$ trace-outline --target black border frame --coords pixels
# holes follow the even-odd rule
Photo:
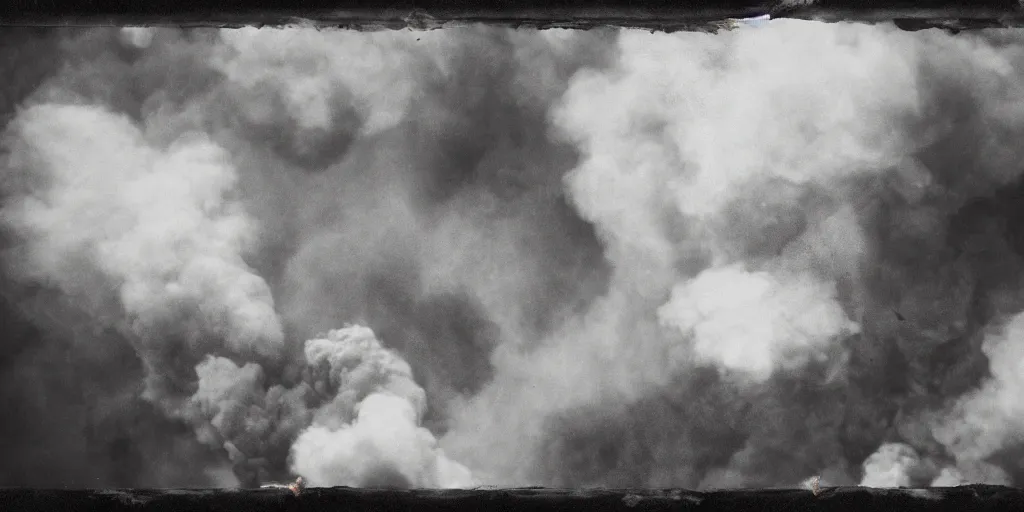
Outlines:
[[[437,28],[449,23],[481,23],[544,28],[593,28],[603,26],[635,27],[656,30],[716,30],[717,21],[768,14],[773,17],[842,21],[877,22],[895,20],[908,29],[940,27],[954,30],[1006,26],[1024,26],[1024,7],[1016,0],[894,0],[885,2],[868,0],[472,0],[193,0],[10,0],[0,7],[0,26],[152,25],[203,26],[281,25],[307,23],[323,27],[341,27],[367,30],[413,28]]]
[[[297,23],[368,30],[412,28],[431,29],[454,23],[483,23],[508,26],[591,28],[606,26],[633,27],[667,31],[682,30],[714,31],[721,28],[721,20],[769,14],[774,18],[814,19],[824,21],[894,22],[903,29],[914,30],[935,27],[953,31],[978,28],[1024,26],[1024,0],[938,0],[873,2],[862,0],[777,0],[765,2],[746,0],[589,0],[418,0],[412,1],[354,0],[195,0],[192,4],[179,0],[12,0],[0,9],[0,26],[168,25],[173,26],[203,26],[284,25]],[[0,489],[0,509],[13,511],[96,510],[196,511],[333,510],[351,512],[509,510],[558,511],[671,511],[811,510],[990,511],[1024,510],[1024,490],[997,486],[974,485],[954,488],[885,490],[851,487],[810,490],[746,490],[702,492],[675,490],[614,490],[500,489],[398,491],[342,488],[308,489],[296,494],[284,489],[232,490],[58,490]]]

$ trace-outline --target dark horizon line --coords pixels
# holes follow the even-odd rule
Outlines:
[[[960,487],[920,488],[823,487],[815,491],[808,489],[738,489],[697,492],[674,489],[574,489],[530,488],[445,490],[437,489],[390,490],[341,487],[308,488],[296,495],[286,489],[123,489],[97,490],[37,489],[0,489],[0,503],[20,512],[51,510],[182,510],[199,511],[208,510],[257,512],[263,510],[340,510],[356,512],[496,510],[569,511],[582,509],[593,511],[701,511],[785,510],[789,512],[804,510],[830,511],[847,510],[900,510],[905,512],[944,510],[1008,510],[1024,508],[1024,490],[1004,486],[969,485]]]
[[[418,0],[414,1],[350,0],[212,0],[193,4],[171,0],[149,0],[145,2],[125,0],[60,1],[56,0],[14,0],[0,10],[0,25],[43,26],[148,25],[152,26],[221,27],[307,23],[317,26],[365,29],[431,29],[454,23],[484,23],[493,25],[584,29],[610,26],[667,30],[713,30],[723,19],[753,17],[766,14],[774,18],[875,23],[897,21],[912,29],[936,27],[957,30],[980,28],[1024,26],[1024,8],[1015,0],[986,0],[969,2],[946,0],[872,2],[863,0],[820,0],[801,5],[799,0],[756,1],[752,0],[692,0],[681,6],[679,1],[663,0],[632,1],[626,0],[475,0]]]

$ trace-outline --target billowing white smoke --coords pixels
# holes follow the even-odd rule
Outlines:
[[[917,452],[910,446],[899,443],[887,443],[882,446],[864,462],[864,476],[860,484],[861,486],[878,487],[907,487],[911,485],[911,472],[920,462],[920,458]]]
[[[961,397],[933,429],[934,437],[945,446],[957,460],[961,470],[946,474],[942,481],[949,482],[957,478],[964,479],[966,472],[970,472],[972,481],[981,480],[992,483],[1008,483],[1008,477],[998,468],[985,464],[985,460],[1000,449],[1024,442],[1024,407],[1019,398],[1024,391],[1024,361],[1021,356],[1024,345],[1024,313],[1010,318],[1000,330],[986,337],[981,349],[989,359],[991,376],[981,387]],[[975,469],[980,467],[984,469],[972,471],[968,468]]]
[[[337,389],[337,394],[328,407],[332,414],[318,417],[316,422],[334,428],[329,422],[341,418],[350,418],[358,402],[373,393],[385,392],[401,398],[409,404],[414,417],[418,421],[426,410],[426,398],[424,390],[415,382],[410,366],[396,354],[383,348],[370,329],[363,327],[351,327],[346,329],[331,331],[327,338],[308,340],[305,345],[306,362],[313,368],[315,391],[324,394]]]
[[[473,480],[468,470],[444,456],[431,432],[420,425],[426,408],[426,397],[423,389],[415,383],[410,366],[394,353],[383,348],[369,328],[353,326],[329,332],[327,338],[307,341],[305,348],[307,362],[317,377],[313,388],[321,393],[333,388],[337,395],[316,413],[312,425],[299,436],[292,448],[293,470],[306,478],[310,485],[319,486],[341,485],[359,487],[384,486],[413,487],[463,487],[472,485]]]
[[[525,457],[509,453],[509,458],[473,455],[496,439],[513,446],[527,445],[541,427],[535,419],[590,402],[637,396],[666,384],[668,377],[695,365],[713,364],[762,382],[778,370],[795,371],[808,362],[841,357],[832,345],[859,329],[837,302],[834,281],[842,275],[857,275],[865,237],[842,204],[844,179],[864,173],[877,173],[901,164],[905,138],[890,117],[914,110],[917,101],[912,68],[869,27],[844,27],[843,32],[859,43],[850,46],[828,26],[795,22],[726,34],[653,34],[625,30],[620,36],[618,61],[608,70],[579,73],[554,117],[560,129],[581,148],[583,159],[565,183],[581,214],[596,224],[616,273],[611,290],[580,323],[560,333],[534,354],[498,359],[499,377],[469,404],[444,440],[460,458],[519,482],[532,478],[503,464]],[[544,382],[560,391],[510,393],[519,381]],[[517,422],[481,420],[517,416]],[[808,201],[808,194],[820,194],[824,200]],[[760,245],[749,240],[758,236],[765,238]],[[671,331],[658,327],[658,317]]]
[[[23,173],[22,194],[4,209],[4,219],[26,239],[18,269],[29,277],[56,284],[68,294],[102,303],[102,291],[113,289],[125,314],[102,310],[94,312],[117,327],[126,327],[134,334],[140,354],[152,373],[165,372],[163,356],[173,336],[192,353],[225,352],[245,357],[276,357],[282,349],[282,333],[268,285],[246,265],[242,257],[253,240],[255,227],[231,195],[236,176],[225,151],[201,134],[188,134],[166,148],[152,146],[130,119],[99,107],[49,104],[27,108],[12,124],[11,133],[15,140],[8,166]]]
[[[799,375],[811,363],[826,363],[840,376],[847,357],[842,340],[859,332],[867,292],[861,278],[876,249],[861,216],[871,214],[865,196],[881,186],[909,206],[923,201],[934,180],[916,154],[951,127],[936,102],[932,83],[957,82],[966,68],[988,76],[1007,77],[1008,61],[975,42],[921,36],[873,26],[776,21],[763,28],[718,34],[655,34],[626,30],[620,34],[617,60],[608,69],[580,71],[552,117],[561,134],[576,143],[583,157],[564,182],[580,214],[595,224],[614,273],[609,291],[584,315],[569,322],[531,354],[498,350],[494,382],[455,411],[455,423],[441,443],[485,479],[517,484],[542,482],[545,476],[525,468],[539,466],[544,419],[597,403],[627,403],[666,385],[670,377],[707,365],[758,384],[780,375]],[[893,446],[883,447],[867,468],[867,484],[902,484],[906,468],[918,459]],[[1002,184],[1018,172],[1019,155],[996,150],[979,154],[978,174]],[[1020,90],[1016,81],[999,79],[982,83],[991,93],[980,107],[993,117],[1004,95],[994,83]],[[977,423],[1012,411],[1004,398],[973,408]],[[730,486],[745,484],[741,469],[722,468]],[[737,453],[730,464],[742,465],[763,447],[749,443],[750,454]],[[748,400],[758,400],[759,387],[750,387]],[[934,230],[927,222],[917,222],[920,233]],[[914,128],[918,122],[931,123],[927,131]],[[924,71],[932,82],[920,83]]]
[[[356,417],[351,423],[333,430],[325,426],[315,425],[303,432],[296,441],[293,450],[295,472],[306,476],[311,485],[329,486],[336,485],[359,487],[418,487],[425,488],[470,487],[475,483],[466,468],[444,456],[436,446],[436,440],[431,432],[419,425],[420,419],[412,404],[403,398],[384,393],[376,393],[367,397],[355,407]]]
[[[283,335],[267,284],[242,260],[255,232],[254,225],[231,196],[236,176],[224,151],[201,134],[185,136],[167,148],[153,147],[129,119],[99,107],[49,104],[29,108],[20,114],[11,131],[16,140],[8,166],[20,170],[21,197],[4,210],[5,220],[27,239],[19,269],[28,277],[56,283],[68,294],[85,297],[106,289],[114,290],[124,314],[102,309],[95,311],[117,327],[124,321],[150,374],[147,396],[195,426],[201,442],[224,449],[232,462],[265,478],[270,472],[264,457],[267,447],[290,443],[305,427],[294,448],[295,466],[314,485],[368,485],[383,471],[395,472],[388,485],[433,487],[471,484],[469,471],[440,454],[433,435],[419,425],[427,405],[424,390],[415,383],[408,363],[382,347],[369,329],[356,327],[331,332],[328,338],[309,340],[305,346],[311,379],[291,389],[265,383],[261,365],[251,362],[239,366],[230,359],[279,358],[283,348]],[[174,373],[191,372],[170,354],[177,350],[194,359],[197,389],[191,397],[174,390]],[[330,397],[321,407],[308,409],[314,395]]]
[[[468,469],[447,458],[439,449],[432,433],[420,425],[427,405],[424,390],[415,383],[410,366],[393,352],[385,349],[367,327],[351,326],[329,332],[326,337],[306,341],[305,350],[307,368],[305,380],[290,390],[278,385],[266,389],[261,368],[252,363],[239,367],[225,358],[209,358],[198,366],[199,388],[190,401],[199,412],[193,416],[208,419],[199,429],[201,441],[224,448],[233,462],[267,479],[270,471],[259,458],[269,447],[291,444],[291,469],[312,486],[464,487],[475,483]],[[318,407],[305,407],[314,395],[320,398]]]
[[[960,472],[954,468],[944,468],[936,478],[931,482],[930,486],[935,487],[955,487],[963,484],[968,483]]]
[[[828,358],[828,345],[838,336],[854,332],[859,327],[849,320],[835,298],[834,284],[821,282],[808,274],[793,276],[775,276],[765,272],[746,272],[736,265],[706,270],[693,279],[678,285],[673,289],[670,301],[659,309],[659,317],[666,323],[679,329],[684,335],[693,337],[692,349],[698,364],[712,364],[738,372],[757,383],[769,379],[776,369],[793,371],[803,367],[808,361]]]
[[[148,48],[152,42],[154,34],[153,28],[149,27],[125,27],[120,30],[121,38],[125,43],[140,49]]]

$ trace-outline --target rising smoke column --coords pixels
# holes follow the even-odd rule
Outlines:
[[[294,472],[305,475],[311,485],[367,487],[468,487],[475,483],[469,471],[439,451],[433,433],[420,425],[426,409],[426,392],[415,382],[410,366],[393,353],[383,348],[370,329],[354,326],[328,333],[328,338],[306,341],[305,351],[308,364],[321,376],[316,389],[335,388],[336,396],[318,411],[311,426],[302,432],[292,447]]]
[[[9,165],[25,173],[23,196],[6,207],[3,218],[27,239],[18,269],[25,277],[53,282],[67,294],[97,302],[96,308],[103,308],[103,291],[113,292],[124,313],[100,309],[93,313],[132,333],[148,373],[146,394],[155,401],[174,400],[182,369],[182,350],[192,354],[223,352],[244,357],[275,357],[284,341],[268,286],[241,259],[251,236],[250,221],[233,201],[224,199],[236,177],[223,150],[200,135],[184,138],[166,148],[151,147],[130,120],[99,107],[67,105],[41,105],[24,110],[12,125],[13,147]]]
[[[940,477],[940,481],[961,483],[981,479],[995,483],[1010,483],[1010,478],[999,468],[986,463],[987,459],[1003,448],[1020,444],[1024,438],[1024,427],[1021,423],[1017,394],[1024,388],[1020,375],[1020,347],[1024,317],[1016,315],[997,331],[989,333],[981,347],[990,362],[990,376],[979,388],[969,392],[956,401],[933,430],[936,440],[946,446],[956,462],[956,468],[947,468]]]
[[[276,359],[282,354],[283,335],[267,284],[244,263],[242,256],[253,236],[251,221],[236,202],[226,197],[237,179],[224,151],[200,134],[188,135],[165,148],[153,147],[128,119],[98,107],[50,104],[32,107],[22,112],[12,126],[13,148],[10,159],[11,168],[23,171],[24,195],[5,209],[5,219],[26,239],[17,268],[23,277],[50,281],[71,297],[77,297],[103,325],[126,332],[146,372],[142,397],[160,407],[169,417],[196,421],[186,406],[195,379],[193,367],[207,354],[223,354],[247,360]]]
[[[1022,129],[1018,103],[1020,51],[996,35],[953,39],[938,33],[905,34],[888,27],[779,21],[761,29],[714,35],[620,33],[618,61],[608,69],[580,71],[552,119],[585,155],[565,183],[580,213],[596,225],[614,272],[610,289],[588,312],[527,355],[499,353],[494,384],[466,403],[442,444],[479,474],[520,484],[699,486],[792,485],[823,470],[835,482],[906,482],[928,483],[949,460],[949,452],[926,432],[947,395],[965,392],[975,378],[977,329],[994,316],[1020,309],[1019,294],[981,263],[999,260],[1004,271],[1020,260],[997,231],[971,238],[975,252],[963,253],[965,225],[981,225],[980,210],[958,211],[1017,178],[1024,160],[1012,138]],[[1003,481],[992,471],[972,471],[972,480]],[[484,459],[473,456],[489,439],[500,439]],[[900,439],[921,448],[900,456]],[[703,441],[717,429],[713,448]]]

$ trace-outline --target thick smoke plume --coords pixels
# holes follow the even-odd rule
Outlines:
[[[616,62],[603,69],[579,71],[551,118],[561,134],[581,148],[580,164],[566,176],[566,189],[583,217],[593,222],[613,269],[609,288],[584,317],[531,353],[498,360],[495,382],[468,402],[445,441],[452,454],[484,475],[525,483],[711,486],[791,485],[822,471],[835,482],[902,483],[919,467],[924,485],[948,461],[952,445],[928,434],[937,411],[983,376],[965,369],[982,355],[968,345],[979,327],[1014,309],[1013,290],[1004,290],[972,250],[1005,267],[1020,261],[999,232],[973,233],[986,219],[958,214],[975,198],[985,198],[1016,180],[1022,161],[1010,137],[1022,126],[1011,102],[1023,78],[1011,71],[1020,54],[1003,33],[955,39],[936,33],[909,34],[882,27],[777,22],[764,29],[718,34],[653,35],[623,31]],[[897,440],[920,446],[934,469],[913,456],[872,451]],[[967,348],[940,362],[936,356],[956,345]],[[541,389],[508,393],[530,382]],[[985,309],[995,298],[1006,310]],[[985,456],[1009,445],[1000,440]],[[974,471],[975,479],[999,479]]]
[[[467,469],[445,457],[438,449],[434,435],[420,425],[426,409],[426,397],[423,389],[415,383],[411,369],[407,363],[382,347],[369,329],[353,327],[343,331],[331,331],[329,339],[308,340],[305,350],[307,363],[328,374],[326,379],[313,386],[318,391],[327,386],[337,389],[335,398],[317,412],[312,425],[299,436],[293,447],[295,472],[308,476],[311,485],[425,487],[466,487],[472,485],[473,480]]]
[[[250,362],[241,368],[226,358],[210,358],[197,365],[198,391],[193,395],[191,417],[201,421],[200,440],[212,446],[223,448],[238,471],[247,470],[263,481],[275,476],[273,464],[274,451],[291,450],[291,467],[313,485],[449,487],[469,486],[474,482],[468,470],[439,453],[433,434],[420,425],[426,408],[426,392],[414,381],[410,366],[397,355],[383,347],[369,328],[353,326],[330,332],[326,338],[309,340],[305,345],[306,367],[301,383],[290,389],[277,385],[267,388],[261,367]]]
[[[956,485],[967,482],[1020,483],[1024,478],[1019,337],[1024,336],[1024,178],[1024,107],[1024,33],[1016,29],[950,34],[865,25],[777,21],[717,34],[624,31],[520,31],[474,26],[433,31],[353,32],[307,28],[187,30],[141,28],[12,32],[1,51],[14,79],[6,87],[0,176],[3,259],[0,317],[8,334],[0,360],[0,390],[12,418],[0,424],[0,484],[39,486],[250,486],[302,476],[311,486],[442,487],[493,485],[713,487],[798,486],[812,476],[829,485]]]
[[[225,197],[237,178],[224,151],[201,135],[183,137],[166,148],[152,148],[129,119],[97,107],[45,104],[24,109],[9,128],[13,148],[8,168],[24,188],[24,195],[6,205],[5,219],[27,239],[13,265],[21,277],[50,282],[63,292],[96,306],[95,316],[130,331],[148,373],[146,394],[159,401],[168,397],[161,388],[180,384],[177,362],[197,354],[225,352],[250,357],[275,357],[282,349],[282,328],[276,316],[269,286],[244,263],[242,255],[252,238],[252,225],[238,203]],[[123,308],[123,314],[107,309],[109,291]]]

